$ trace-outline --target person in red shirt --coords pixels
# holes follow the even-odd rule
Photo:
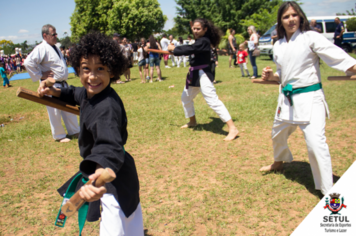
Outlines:
[[[250,74],[247,68],[247,61],[248,53],[246,52],[244,44],[240,44],[239,46],[239,50],[238,50],[236,55],[237,59],[237,62],[241,70],[242,76],[243,77],[245,77],[244,70],[244,68],[246,72],[248,77],[250,77]]]

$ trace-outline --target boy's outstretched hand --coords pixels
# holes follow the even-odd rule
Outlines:
[[[92,185],[86,185],[82,187],[81,188],[79,194],[81,198],[87,202],[91,202],[99,200],[106,192],[107,191],[105,187],[103,186],[98,188]],[[89,179],[94,181],[95,180],[101,175],[101,172],[105,169],[101,168],[97,168],[95,173],[89,176]]]

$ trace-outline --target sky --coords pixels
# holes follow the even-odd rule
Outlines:
[[[41,32],[41,27],[46,24],[51,24],[56,27],[59,39],[63,36],[66,31],[70,36],[70,18],[75,8],[75,4],[74,0],[63,0],[59,1],[51,0],[17,0],[15,1],[6,1],[6,4],[2,4],[0,10],[0,19],[2,19],[2,23],[0,29],[0,40],[4,39],[11,40],[15,43],[20,43],[26,40],[31,44],[42,41]],[[337,12],[345,13],[355,7],[356,2],[351,0],[301,0],[303,3],[302,8],[308,17],[317,16],[335,16]],[[164,29],[167,30],[173,27],[174,23],[173,18],[175,17],[177,5],[174,0],[158,0],[164,15],[168,17]]]

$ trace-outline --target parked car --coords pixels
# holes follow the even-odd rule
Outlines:
[[[308,17],[309,20],[315,19],[317,24],[322,30],[321,34],[323,35],[332,42],[334,42],[334,34],[336,26],[334,21],[337,16],[319,16],[315,17]],[[346,25],[346,20],[350,18],[356,16],[338,16],[343,23],[344,23],[345,29],[343,36],[342,48],[347,52],[351,52],[354,47],[356,47],[356,32],[348,32]],[[259,47],[261,54],[268,55],[272,60],[273,54],[273,42],[271,39],[271,32],[276,28],[277,24],[275,24],[264,34],[260,37],[259,42]]]

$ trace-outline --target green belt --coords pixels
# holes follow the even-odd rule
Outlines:
[[[88,178],[84,177],[82,173],[78,173],[73,179],[69,185],[65,194],[65,199],[62,204],[63,205],[64,205],[66,201],[70,199],[75,193],[76,187],[79,181],[82,181],[84,185],[88,182]],[[86,201],[78,211],[78,215],[79,235],[81,236],[82,231],[84,227],[88,211],[89,205],[88,201],[87,203]],[[55,225],[60,227],[64,227],[67,216],[66,218],[60,209],[58,214],[57,217]]]
[[[283,94],[287,97],[291,105],[292,106],[293,106],[293,102],[292,97],[293,94],[305,93],[320,90],[318,89],[322,89],[322,84],[320,83],[309,86],[300,88],[293,89],[292,85],[291,84],[287,84],[282,90]]]
[[[61,209],[67,200],[68,200],[75,194],[75,190],[77,185],[80,180],[85,184],[88,182],[88,178],[84,177],[82,173],[78,173],[73,179],[69,185],[65,194],[65,198],[62,204]],[[84,227],[88,211],[89,205],[88,201],[87,203],[86,201],[78,211],[78,218],[79,232],[79,236],[81,236],[82,231]],[[64,227],[67,216],[66,218],[60,209],[58,213],[55,225],[60,227]],[[125,150],[124,146],[122,146],[124,154],[125,156]]]

